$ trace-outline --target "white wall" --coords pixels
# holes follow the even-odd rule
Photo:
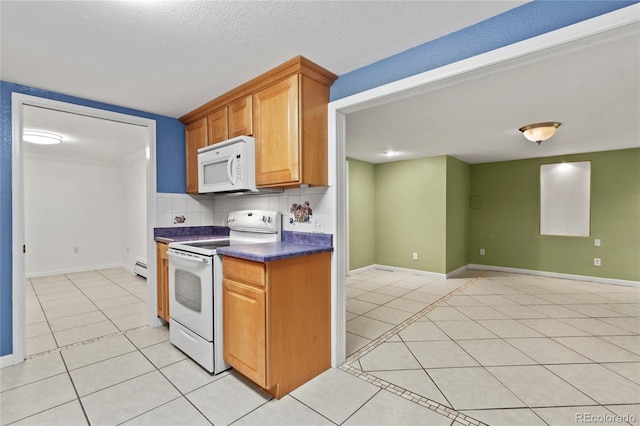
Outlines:
[[[147,255],[146,232],[146,201],[147,181],[144,151],[129,157],[117,164],[89,163],[53,157],[24,156],[25,237],[27,246],[25,262],[26,276],[30,277],[121,266],[132,270],[136,260],[146,261]]]
[[[281,193],[266,195],[244,195],[238,196],[201,194],[197,195],[162,193],[158,193],[156,201],[157,227],[188,226],[227,226],[227,215],[232,211],[248,209],[259,209],[279,211],[283,214],[284,230],[304,232],[333,233],[334,226],[333,203],[333,195],[334,187],[315,187],[311,188],[288,189]],[[293,203],[301,203],[309,201],[313,214],[309,223],[288,223],[291,217],[290,208]],[[175,223],[175,217],[184,216],[186,220],[183,224]]]
[[[146,230],[147,214],[146,203],[147,189],[146,162],[143,151],[133,157],[127,159],[121,163],[121,184],[120,191],[122,198],[122,225],[121,260],[124,267],[132,269],[136,261],[140,260],[146,264],[147,254]]]
[[[88,164],[45,158],[30,158],[25,155],[24,168],[25,237],[27,248],[25,267],[27,277],[121,265],[122,205],[120,172],[118,168],[95,164]]]

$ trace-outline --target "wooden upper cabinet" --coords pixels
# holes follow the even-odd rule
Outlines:
[[[198,149],[207,146],[207,136],[208,132],[207,119],[206,117],[186,125],[185,136],[186,174],[186,193],[198,193],[198,162],[197,153]]]
[[[204,141],[209,144],[242,135],[253,135],[256,139],[256,184],[260,187],[295,187],[302,184],[326,186],[328,182],[327,109],[330,88],[337,76],[305,58],[298,56],[230,91],[180,118],[185,125],[189,126],[204,119],[208,124],[209,132]],[[187,165],[191,160],[197,164],[197,153],[193,159],[187,158]]]
[[[253,124],[252,101],[252,96],[249,95],[229,104],[228,109],[228,138],[231,138],[244,135],[249,136],[253,136]]]
[[[207,117],[208,123],[208,145],[223,141],[229,138],[228,125],[228,109],[229,108],[225,107],[211,114]]]
[[[227,106],[212,113],[207,117],[208,121],[208,145],[214,144],[225,140],[239,136],[251,136],[253,133],[252,96],[249,95],[231,103]]]
[[[287,185],[299,181],[300,175],[299,171],[300,149],[299,144],[298,75],[293,75],[287,79],[258,92],[253,97],[253,105],[255,125],[256,147],[256,186],[263,186],[283,184]]]

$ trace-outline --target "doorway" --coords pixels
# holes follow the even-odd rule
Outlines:
[[[624,37],[630,40],[637,36],[637,8],[631,7],[507,46],[337,100],[329,103],[329,144],[331,151],[331,166],[330,179],[336,187],[335,208],[336,222],[335,226],[332,301],[334,307],[333,324],[333,366],[339,365],[345,360],[346,306],[346,286],[348,267],[348,224],[347,157],[367,160],[366,156],[359,157],[353,148],[353,127],[359,127],[367,133],[360,140],[363,154],[380,155],[392,148],[402,153],[403,149],[399,146],[388,147],[374,144],[381,137],[383,142],[398,141],[398,145],[415,136],[422,130],[433,130],[436,126],[425,126],[422,114],[429,111],[433,120],[436,112],[443,113],[447,104],[472,106],[470,94],[483,92],[489,85],[478,84],[478,79],[499,78],[502,72],[521,72],[525,79],[537,74],[532,71],[534,65],[543,67],[547,70],[556,70],[561,62],[573,66],[592,62],[583,58],[579,61],[569,59],[572,55],[596,49],[604,43],[614,43]],[[494,131],[458,135],[452,139],[453,129],[468,131],[487,127],[487,123],[459,126],[460,117],[484,117],[478,111],[494,110],[482,105],[463,115],[459,109],[438,122],[445,125],[445,131],[430,135],[421,133],[418,141],[411,147],[424,158],[451,155],[456,151],[467,153],[459,160],[473,163],[510,160],[523,157],[500,158],[483,156],[488,152],[502,153],[512,150],[518,155],[527,149],[532,159],[541,154],[532,146],[524,147],[509,143],[517,132],[517,126],[507,123],[493,126]],[[574,153],[601,150],[604,137],[589,136],[571,138],[577,143]],[[482,101],[496,97],[495,93],[505,93],[507,97],[519,90],[496,91],[491,88],[491,96],[480,97]],[[511,122],[519,123],[535,112],[529,111],[522,117],[511,117]],[[513,99],[508,99],[506,112],[520,111],[514,105]],[[430,110],[414,101],[434,101],[434,108]],[[582,108],[566,108],[561,112],[563,116],[579,112]],[[559,98],[576,100],[575,96],[566,93]],[[489,141],[503,144],[489,150]],[[586,75],[587,67],[583,67],[575,74]],[[607,102],[595,103],[588,104],[607,107]],[[586,147],[582,144],[588,139],[594,146]],[[548,102],[544,107],[545,113],[551,113]],[[511,78],[504,81],[518,82],[522,79]],[[422,143],[426,140],[435,140],[439,143]],[[507,113],[498,115],[502,119],[509,117]],[[546,78],[561,82],[564,78]],[[479,143],[479,135],[488,138]],[[403,118],[392,121],[391,116]],[[452,142],[461,142],[460,147]],[[410,159],[400,156],[396,159]],[[394,122],[397,126],[388,125]]]
[[[143,289],[138,288],[139,293],[144,290],[147,295],[148,305],[145,321],[147,325],[158,325],[155,306],[156,295],[155,288],[155,263],[153,236],[155,224],[156,163],[155,157],[156,149],[156,125],[155,120],[38,97],[14,93],[12,97],[13,160],[13,201],[12,205],[13,219],[12,225],[13,237],[13,273],[12,280],[13,302],[13,353],[7,361],[7,365],[18,363],[24,359],[26,351],[26,315],[25,282],[27,272],[24,251],[26,242],[25,237],[25,156],[27,150],[22,142],[22,133],[25,126],[25,112],[33,108],[71,115],[77,118],[88,118],[100,120],[105,123],[117,123],[136,127],[144,139],[141,155],[144,163],[143,172],[147,182],[143,202],[146,206],[146,224],[141,225],[145,228],[142,244],[146,246],[148,275]],[[61,271],[71,273],[79,273],[66,266],[62,265]],[[71,248],[73,254],[78,255],[82,247],[75,246]],[[114,273],[113,268],[104,268],[105,272]],[[89,271],[94,268],[86,267]]]

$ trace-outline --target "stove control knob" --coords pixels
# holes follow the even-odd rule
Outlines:
[[[228,218],[228,223],[236,222],[235,221],[236,219],[234,215],[229,215]]]
[[[268,223],[271,223],[272,222],[272,218],[270,215],[268,218]]]
[[[267,220],[266,216],[263,215],[261,220],[264,222],[268,221]]]

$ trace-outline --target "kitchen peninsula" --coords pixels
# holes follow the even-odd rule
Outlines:
[[[218,248],[218,253],[222,255],[223,285],[223,336],[224,358],[227,363],[275,397],[280,398],[329,368],[331,364],[331,324],[330,283],[332,235],[282,231],[282,241],[252,244],[241,244]],[[174,241],[195,240],[222,236],[229,232],[223,227],[193,227],[189,228],[158,228],[154,236],[159,245]]]

